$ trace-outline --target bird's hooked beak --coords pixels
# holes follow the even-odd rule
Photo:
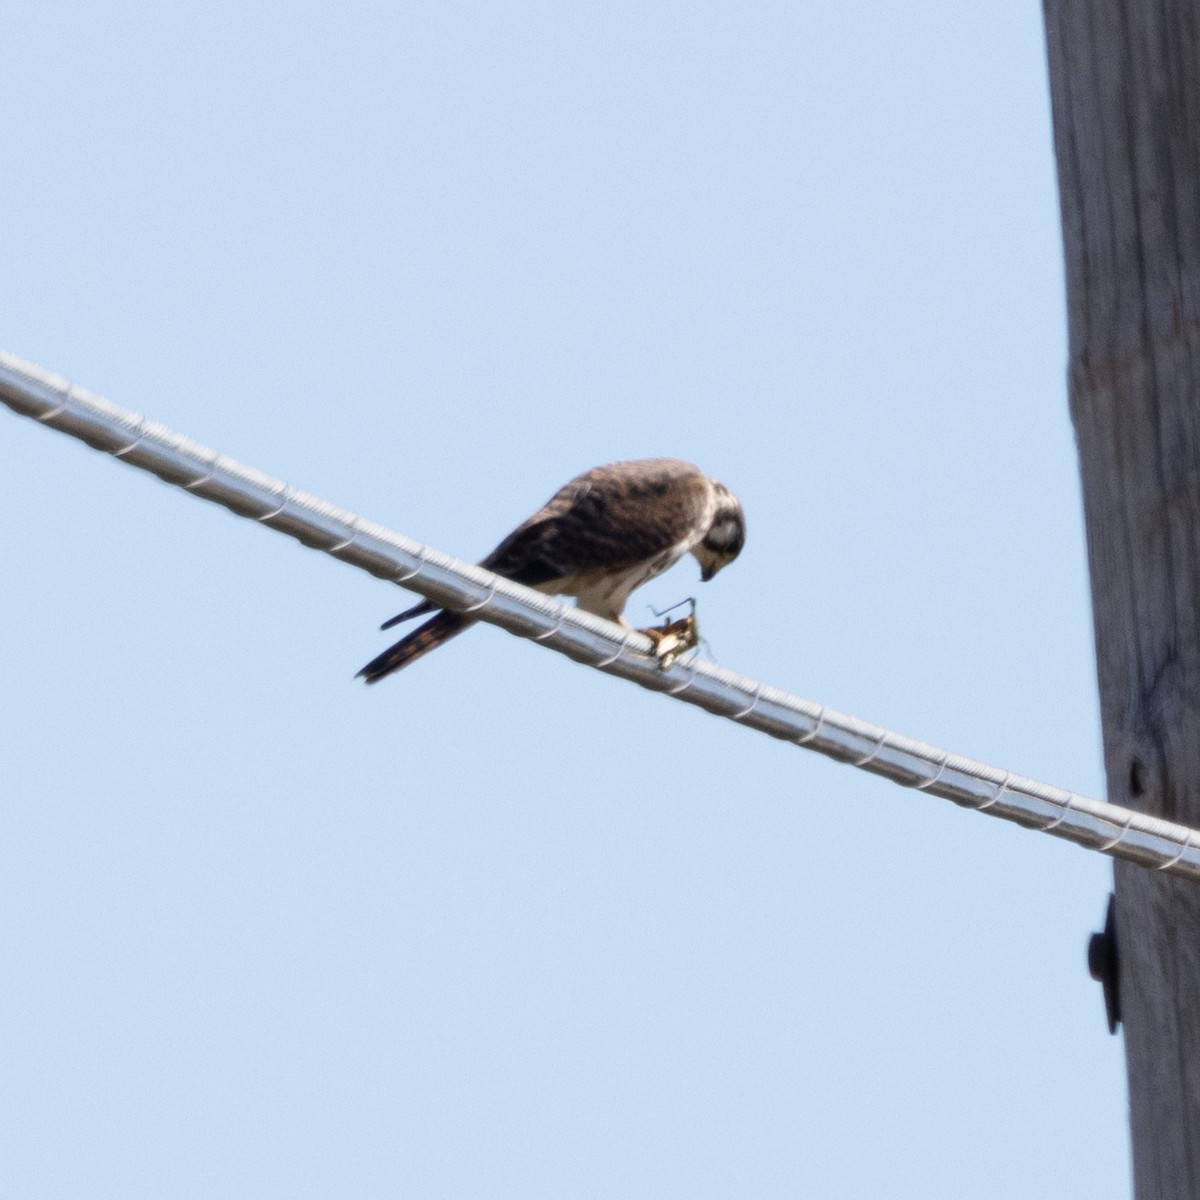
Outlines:
[[[708,582],[714,577],[717,572],[716,568],[710,567],[701,567],[701,582]]]

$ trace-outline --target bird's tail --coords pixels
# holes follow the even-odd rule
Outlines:
[[[436,611],[437,606],[427,600],[423,600],[414,606],[398,614],[386,621],[379,627],[383,630],[387,630],[402,622],[417,616]]]
[[[475,618],[450,611],[441,611],[374,659],[358,672],[356,677],[363,677],[368,684],[374,683],[391,673],[401,669],[476,623]]]

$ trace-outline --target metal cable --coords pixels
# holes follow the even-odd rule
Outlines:
[[[899,783],[1119,858],[1200,881],[1200,833],[1157,818],[1083,796],[959,756],[693,658],[663,670],[653,655],[649,639],[446,555],[241,464],[113,404],[0,350],[0,399],[14,411],[73,436],[207,500],[211,500],[381,578],[404,585],[438,604],[459,610],[556,649],[577,660],[763,732]]]

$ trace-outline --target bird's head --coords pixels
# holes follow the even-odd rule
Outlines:
[[[734,560],[742,550],[745,539],[745,522],[743,510],[739,500],[723,485],[713,480],[716,503],[716,508],[711,524],[702,538],[692,549],[692,553],[700,564],[702,581],[708,582],[724,567]]]

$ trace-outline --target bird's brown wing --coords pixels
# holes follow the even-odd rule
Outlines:
[[[528,586],[539,586],[583,572],[621,569],[652,558],[694,535],[709,501],[711,484],[695,466],[678,460],[662,459],[620,463],[595,468],[565,485],[542,509],[508,536],[480,565]]]

